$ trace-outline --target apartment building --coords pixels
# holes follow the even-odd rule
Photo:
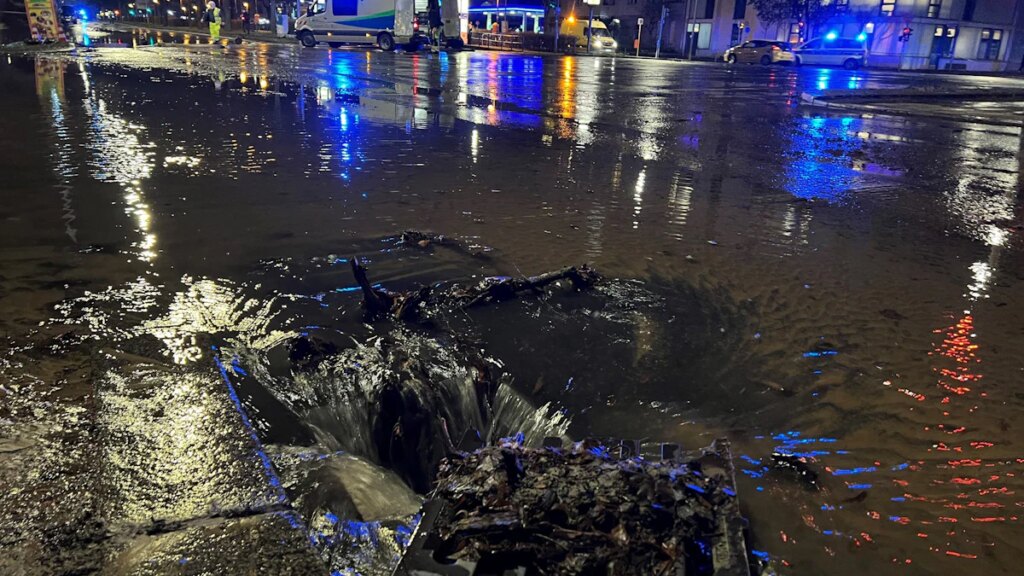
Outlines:
[[[837,37],[864,38],[870,52],[869,65],[873,67],[911,69],[941,69],[991,71],[1017,71],[1024,56],[1024,0],[824,0],[831,14],[826,20],[817,22],[802,22],[802,0],[794,0],[794,16],[790,19],[778,22],[761,22],[753,6],[745,0],[671,0],[664,5],[668,10],[662,34],[662,51],[700,58],[717,58],[729,47],[748,39],[773,39],[798,42],[835,33]],[[636,18],[645,17],[642,47],[653,47],[658,32],[657,5],[651,0],[604,0],[594,13],[618,30],[620,45],[630,46],[637,33]],[[563,4],[563,12],[576,10],[583,16],[588,8],[581,3]],[[901,40],[907,28],[911,32],[908,40]]]

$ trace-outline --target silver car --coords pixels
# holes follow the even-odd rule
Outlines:
[[[723,55],[723,59],[730,64],[741,63],[759,63],[763,65],[768,65],[777,63],[790,64],[794,62],[794,55],[788,42],[769,40],[751,40],[728,49]]]

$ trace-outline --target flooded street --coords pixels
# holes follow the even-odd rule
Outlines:
[[[698,448],[721,436],[731,440],[752,551],[782,575],[1020,573],[1024,503],[1024,238],[1020,171],[1024,148],[1019,111],[1003,102],[989,120],[965,121],[929,115],[892,116],[801,106],[801,93],[878,88],[1024,88],[1024,81],[996,78],[477,52],[417,54],[259,44],[214,46],[163,33],[97,37],[88,52],[0,60],[0,534],[0,574],[186,574],[213,573],[388,574],[407,540],[428,483],[424,464],[462,430],[481,429],[491,434],[644,439]],[[491,276],[528,276],[587,262],[607,279],[592,292],[524,298],[447,317],[434,331],[365,319],[349,261],[363,257],[373,281],[393,289]],[[416,406],[444,419],[413,439],[408,421],[383,415],[397,383],[416,382]],[[443,234],[463,248],[409,248],[397,239],[408,228]],[[808,457],[817,483],[772,464],[773,453]],[[494,421],[479,419],[482,373],[496,388]]]

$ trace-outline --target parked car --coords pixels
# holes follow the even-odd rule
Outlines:
[[[786,42],[770,40],[749,40],[740,45],[729,48],[722,57],[725,61],[731,63],[759,63],[763,65],[769,65],[775,63],[782,63],[789,64],[794,62],[794,56],[790,44]]]
[[[797,65],[813,65],[842,66],[847,69],[853,70],[866,65],[868,53],[864,41],[851,38],[839,38],[829,35],[824,37],[812,39],[796,48],[794,50]]]

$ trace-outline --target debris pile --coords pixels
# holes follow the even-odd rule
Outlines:
[[[628,574],[669,575],[738,573],[718,570],[726,560],[738,559],[745,573],[744,553],[729,542],[729,512],[739,516],[728,457],[651,461],[640,458],[615,459],[603,447],[581,443],[564,450],[552,448],[530,449],[511,442],[449,457],[440,467],[433,498],[445,502],[430,530],[439,541],[433,556],[439,561],[462,561],[481,566],[525,569],[526,574]]]
[[[591,287],[601,279],[601,275],[585,264],[525,278],[499,277],[488,277],[473,285],[426,286],[405,292],[392,291],[372,284],[368,278],[366,269],[359,257],[352,257],[351,264],[354,277],[362,292],[366,309],[373,314],[390,315],[399,320],[411,320],[420,314],[430,315],[433,311],[465,309],[512,299],[525,292],[541,294],[546,287],[562,280],[568,280],[574,290],[583,290]]]

